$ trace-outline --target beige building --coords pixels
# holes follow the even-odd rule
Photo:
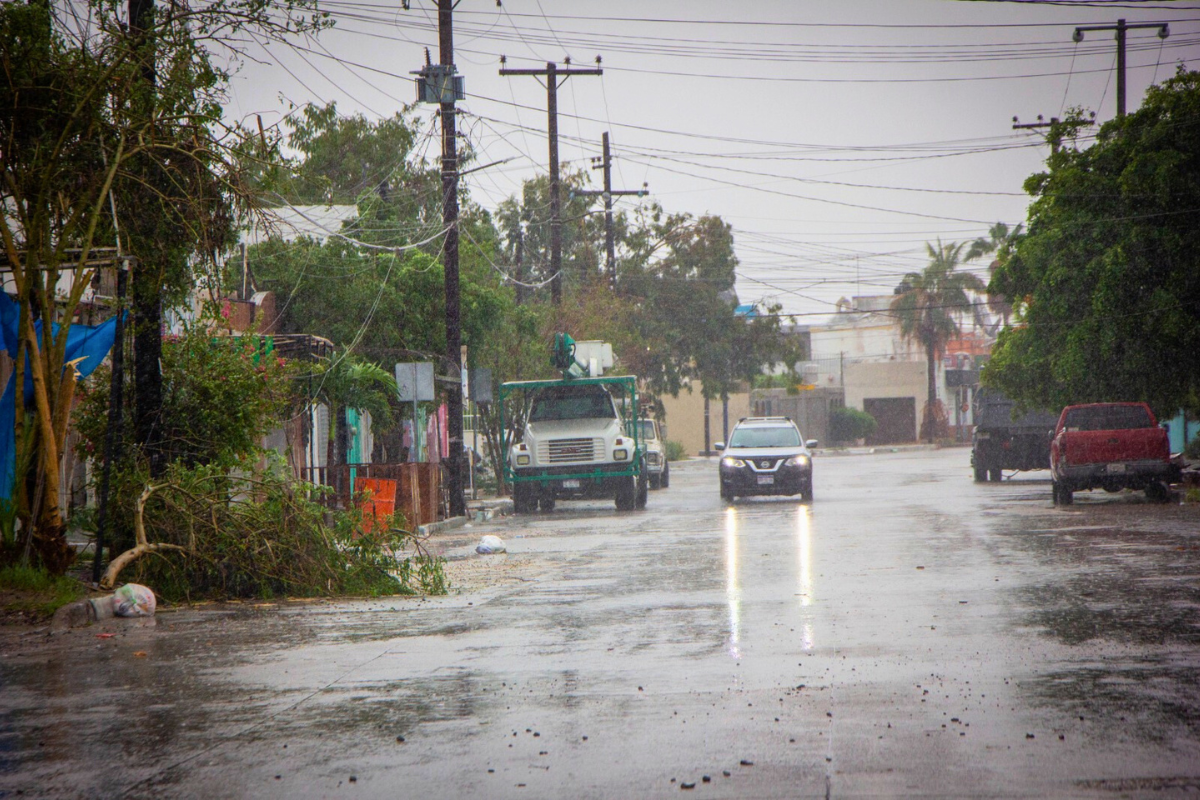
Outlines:
[[[867,444],[886,444],[916,441],[919,428],[919,416],[925,404],[928,393],[926,360],[854,362],[845,364],[845,406],[870,413],[878,423],[877,433],[868,440]]]
[[[666,436],[669,441],[680,442],[689,456],[701,455],[705,450],[705,404],[702,392],[702,384],[698,381],[691,384],[691,391],[684,387],[677,397],[665,396],[661,398],[665,413]],[[709,433],[708,446],[725,438],[723,423],[723,403],[719,398],[709,401],[708,417]],[[728,410],[729,429],[733,427],[741,417],[750,416],[750,398],[748,393],[743,391],[730,395]]]

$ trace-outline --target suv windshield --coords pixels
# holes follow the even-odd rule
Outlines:
[[[794,427],[788,426],[773,426],[769,427],[740,427],[735,429],[732,434],[728,446],[732,448],[759,448],[782,447],[795,447],[800,445],[800,438],[798,430]]]
[[[613,403],[608,393],[603,388],[586,386],[545,389],[535,400],[529,416],[529,422],[598,418],[605,419],[616,419],[616,413]]]

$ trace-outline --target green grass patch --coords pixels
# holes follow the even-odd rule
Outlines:
[[[4,612],[42,619],[50,617],[60,607],[85,597],[88,592],[84,584],[70,576],[53,576],[43,570],[32,567],[12,565],[0,569],[0,607]]]

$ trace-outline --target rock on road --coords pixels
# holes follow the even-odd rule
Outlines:
[[[1140,495],[1081,494],[1070,509],[1053,509],[1045,472],[990,485],[972,483],[965,449],[816,457],[815,501],[753,498],[728,507],[718,499],[714,460],[673,465],[671,489],[652,492],[646,511],[617,514],[609,504],[560,503],[557,512],[496,520],[437,535],[432,545],[448,556],[456,586],[448,597],[187,609],[161,614],[155,627],[130,627],[103,641],[86,628],[56,637],[7,631],[0,634],[0,796],[89,797],[623,798],[638,797],[1172,797],[1200,792],[1200,516],[1195,505],[1150,506]],[[506,539],[508,555],[475,556],[472,546],[487,532]]]

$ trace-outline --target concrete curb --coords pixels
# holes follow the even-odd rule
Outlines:
[[[424,525],[418,526],[417,533],[422,536],[462,527],[469,522],[485,522],[496,516],[505,516],[513,514],[513,503],[511,498],[494,498],[468,502],[466,515],[446,519]]]

